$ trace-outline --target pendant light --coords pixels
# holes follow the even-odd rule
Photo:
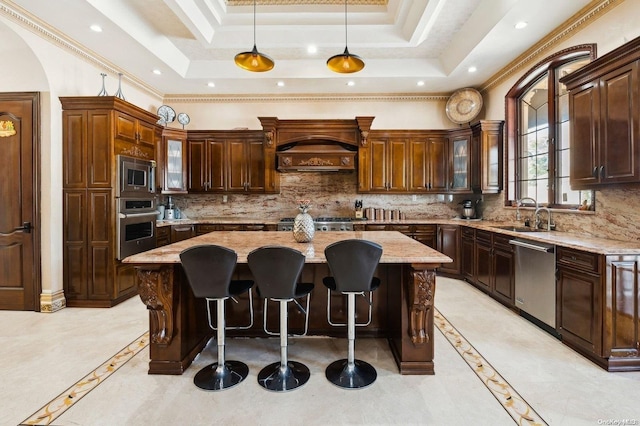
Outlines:
[[[330,70],[339,73],[353,73],[361,71],[365,65],[364,61],[359,56],[351,54],[348,50],[347,35],[347,0],[345,0],[345,49],[343,53],[338,55],[333,56],[327,60],[327,65]]]
[[[269,56],[259,53],[256,46],[256,0],[254,0],[253,23],[254,42],[253,49],[250,51],[240,53],[235,56],[234,60],[237,66],[246,70],[254,72],[263,72],[271,70],[274,66],[274,61]]]

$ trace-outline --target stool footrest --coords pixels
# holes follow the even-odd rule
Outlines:
[[[210,364],[199,371],[194,378],[194,384],[198,387],[204,390],[215,391],[224,390],[232,387],[240,383],[248,376],[249,368],[245,363],[238,361],[228,360],[220,367],[218,363]]]
[[[377,379],[377,373],[374,367],[365,361],[355,359],[352,366],[350,366],[347,359],[342,359],[333,362],[326,368],[325,373],[326,377],[330,382],[339,387],[349,389],[357,389],[366,387],[372,384]]]
[[[258,383],[267,390],[281,392],[292,390],[304,385],[310,379],[310,371],[306,365],[296,361],[288,361],[286,366],[281,365],[280,361],[271,364],[263,368],[258,375]]]

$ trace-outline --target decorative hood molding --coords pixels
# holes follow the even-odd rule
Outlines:
[[[356,171],[356,157],[359,146],[366,146],[370,127],[374,117],[358,117],[352,120],[331,119],[321,120],[280,120],[274,117],[259,117],[264,129],[268,143],[275,144],[276,150],[276,166],[278,171]]]

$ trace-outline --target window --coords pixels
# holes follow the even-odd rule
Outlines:
[[[568,94],[564,85],[557,81],[563,76],[585,65],[595,57],[595,45],[584,45],[562,51],[540,62],[519,80],[507,95],[507,118],[506,122],[508,159],[507,170],[507,190],[506,203],[511,205],[511,201],[531,196],[539,203],[555,208],[576,208],[585,203],[592,209],[594,205],[593,191],[574,191],[569,186],[570,147]]]

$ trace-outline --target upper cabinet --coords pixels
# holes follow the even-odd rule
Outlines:
[[[471,169],[471,187],[474,192],[481,193],[497,193],[501,191],[503,187],[503,131],[504,121],[497,121],[482,120],[471,126],[472,135],[471,148],[471,157],[470,161]]]
[[[452,132],[449,142],[449,156],[451,159],[451,168],[449,174],[449,192],[455,192],[466,193],[471,192],[471,129],[464,129],[464,130]]]
[[[275,155],[275,150],[270,151],[264,140],[264,135],[262,131],[201,131],[189,132],[187,144],[187,191],[192,192],[224,192],[247,193],[278,193],[279,185],[273,164],[267,156]]]
[[[640,182],[640,106],[638,100],[640,96],[640,37],[607,54],[561,79],[569,91],[569,103],[571,156],[570,181],[572,189],[596,188],[602,185],[635,182]]]
[[[156,176],[158,185],[162,192],[166,194],[187,193],[187,133],[183,130],[165,128],[162,132],[162,143],[159,148],[157,157],[158,165]]]
[[[408,148],[407,141],[403,139],[383,138],[371,138],[369,142],[369,151],[368,162],[360,162],[361,172],[364,176],[359,185],[360,192],[406,192],[408,187],[407,176],[407,154]]]
[[[155,146],[155,127],[154,123],[141,120],[129,114],[123,112],[117,111],[115,117],[116,133],[116,139],[120,139],[124,141],[143,144],[153,147]]]

